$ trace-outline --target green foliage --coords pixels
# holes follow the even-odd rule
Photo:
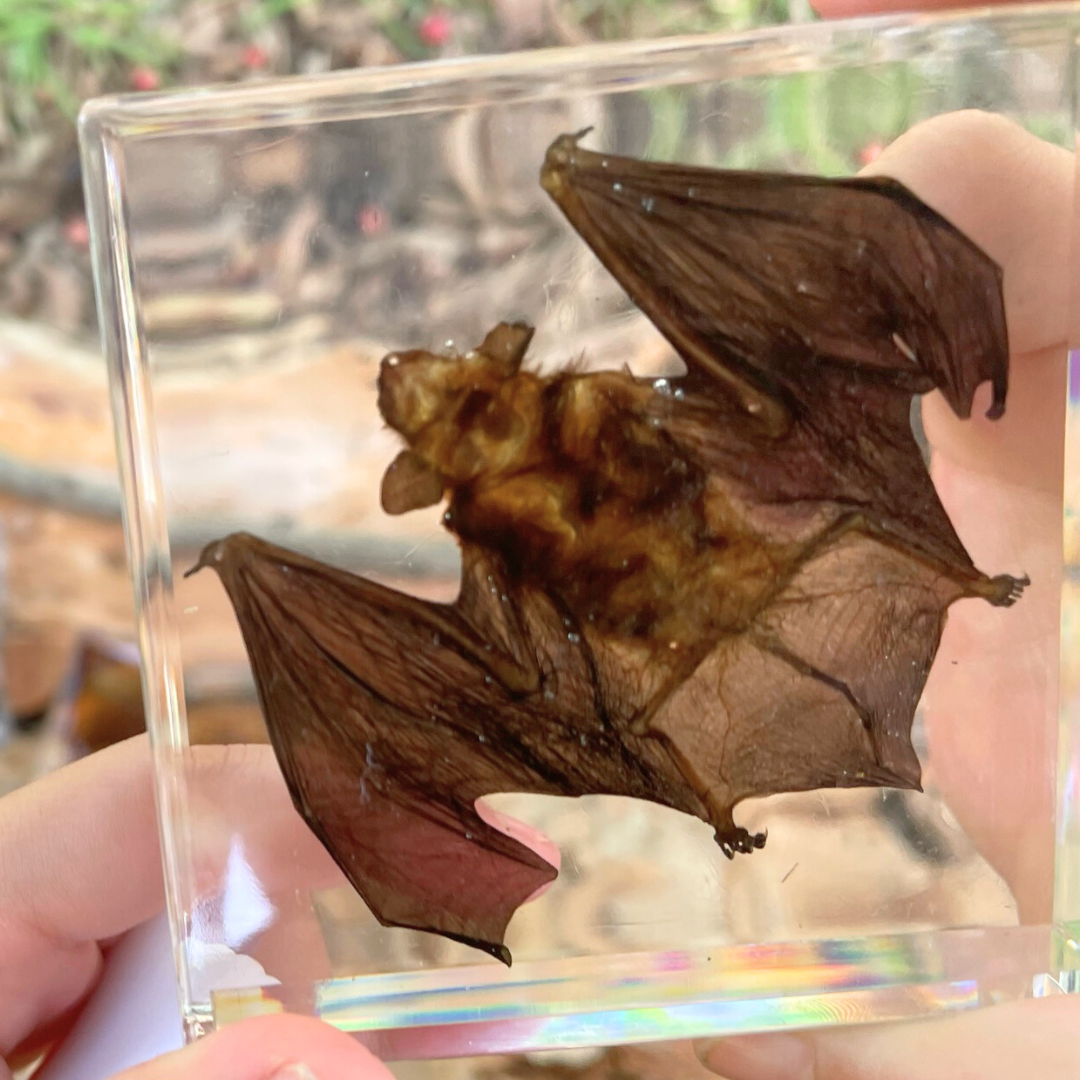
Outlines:
[[[166,77],[183,61],[181,46],[162,33],[160,15],[177,15],[186,5],[185,0],[0,0],[0,84],[40,106],[52,105],[72,116],[78,107],[80,76],[88,70],[99,76],[97,85],[127,69],[144,66]],[[733,29],[788,20],[790,0],[559,0],[564,21],[581,27],[589,36],[602,40]],[[482,24],[493,23],[491,0],[354,0],[406,59],[422,59],[439,53],[417,30],[423,19],[437,9],[452,15],[469,13]],[[320,0],[248,0],[238,6],[240,27],[251,35],[304,6],[317,7]],[[32,113],[36,110],[22,107],[16,113]]]
[[[563,8],[568,21],[582,26],[601,39],[627,38],[741,29],[784,22],[789,19],[789,0],[666,0],[564,0]]]
[[[0,6],[0,79],[24,105],[28,96],[40,107],[54,106],[72,116],[78,108],[77,80],[80,73],[90,71],[105,76],[120,68],[143,65],[161,70],[176,60],[176,50],[155,31],[152,18],[158,6],[149,0],[5,0]]]
[[[188,0],[0,0],[0,100],[15,131],[32,128],[44,113],[57,112],[72,118],[84,93],[128,87],[133,68],[150,68],[167,84],[173,74],[184,80],[182,43],[173,40],[165,28],[188,6]],[[824,172],[848,172],[860,148],[873,141],[887,142],[907,126],[916,87],[908,67],[897,65],[837,72],[798,74],[761,86],[756,93],[766,117],[752,145],[738,144],[729,151],[749,164],[779,154]],[[740,29],[811,17],[807,0],[558,0],[562,22],[579,27],[588,38],[604,40]],[[439,44],[424,40],[424,20],[439,12],[473,29],[496,26],[491,0],[354,0],[365,16],[409,60],[439,56]],[[689,120],[681,94],[656,89],[648,95],[654,116],[649,153],[666,158],[675,154]],[[301,8],[318,8],[321,0],[239,0],[231,9],[236,22],[232,32],[251,37]]]
[[[788,168],[828,175],[848,175],[860,167],[860,154],[874,143],[887,145],[913,124],[919,91],[919,78],[907,64],[894,64],[793,74],[774,80],[758,81],[746,90],[757,98],[764,112],[765,121],[753,138],[733,146],[724,163],[730,167],[765,168]]]
[[[319,0],[253,0],[243,11],[243,22],[248,31],[257,31],[279,19],[303,7],[316,6]]]

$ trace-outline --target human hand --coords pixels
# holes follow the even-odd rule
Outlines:
[[[119,936],[163,908],[164,898],[148,744],[143,736],[86,758],[0,800],[0,1080],[10,1080],[12,1068],[60,1040],[100,976],[107,951]],[[390,1072],[352,1037],[309,1017],[280,1015],[257,1017],[231,1025],[189,1047],[122,1073],[116,1080],[361,1080],[390,1080]],[[273,880],[276,851],[307,852],[313,881],[334,871],[281,791],[280,777],[269,747],[193,747],[192,765],[206,777],[227,777],[229,796],[262,807],[266,825],[262,849],[250,853],[261,875]]]
[[[977,565],[1022,566],[1033,581],[1022,602],[1006,614],[963,601],[954,605],[926,692],[927,730],[934,781],[972,840],[1011,886],[1024,922],[1047,922],[1051,911],[1054,775],[1046,764],[1053,758],[1057,721],[1053,682],[1043,674],[1056,669],[1058,591],[1061,561],[1060,538],[1068,264],[1073,192],[1073,155],[1034,138],[1000,117],[958,112],[918,125],[888,148],[867,171],[895,177],[956,224],[1002,265],[1012,355],[1008,404],[1002,420],[986,421],[979,397],[971,420],[959,421],[936,394],[924,400],[923,421],[932,448],[931,473],[950,517]],[[736,1037],[698,1046],[703,1061],[729,1080],[1010,1080],[1022,1074],[1044,1080],[1071,1080],[1080,1075],[1080,998],[1017,1002],[937,1021]]]

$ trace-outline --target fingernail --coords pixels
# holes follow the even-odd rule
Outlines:
[[[272,1074],[270,1080],[319,1080],[313,1071],[307,1066],[301,1063],[292,1063],[282,1067]]]
[[[699,1058],[706,1067],[729,1080],[814,1080],[814,1065],[812,1049],[805,1039],[793,1034],[778,1033],[774,1034],[731,1037],[702,1044],[697,1047]]]

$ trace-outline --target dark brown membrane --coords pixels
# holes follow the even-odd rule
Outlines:
[[[557,871],[535,852],[481,821],[474,802],[493,792],[612,793],[652,800],[706,820],[728,856],[765,843],[733,823],[732,807],[749,796],[836,786],[920,787],[920,767],[910,741],[911,723],[951,602],[970,595],[1007,607],[1027,581],[976,570],[937,498],[909,424],[912,396],[937,388],[963,418],[980,382],[992,383],[992,418],[1005,409],[1008,357],[999,269],[961,233],[894,181],[821,179],[718,171],[595,155],[563,136],[548,151],[541,182],[588,244],[687,362],[686,378],[649,382],[624,372],[536,374],[522,367],[532,329],[504,323],[464,357],[405,351],[385,358],[380,373],[379,410],[407,445],[383,480],[383,506],[391,514],[449,499],[445,524],[462,542],[462,593],[452,606],[420,601],[241,533],[207,547],[201,561],[220,573],[244,633],[270,735],[296,806],[383,924],[431,930],[511,960],[502,938],[513,911]]]

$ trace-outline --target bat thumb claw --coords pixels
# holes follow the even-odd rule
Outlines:
[[[206,545],[195,564],[182,575],[187,579],[206,567],[218,564],[224,559],[224,543],[219,540]]]
[[[562,134],[548,148],[541,171],[540,185],[557,200],[564,192],[566,174],[576,163],[576,155],[579,140],[592,130],[590,126],[572,134]]]

